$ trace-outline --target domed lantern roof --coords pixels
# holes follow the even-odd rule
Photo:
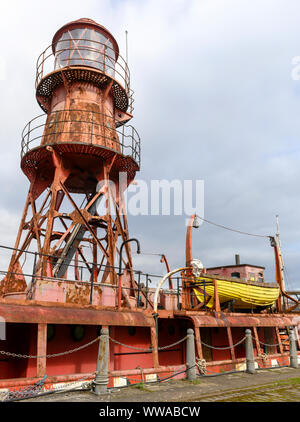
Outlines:
[[[57,43],[63,40],[72,40],[76,39],[77,41],[81,40],[88,41],[88,40],[95,41],[95,37],[93,31],[97,33],[102,35],[102,41],[107,42],[109,40],[115,53],[115,60],[117,60],[119,55],[119,48],[117,42],[111,33],[103,26],[99,24],[93,20],[88,18],[82,18],[77,20],[69,22],[61,27],[55,34],[52,41],[52,50],[55,55]]]

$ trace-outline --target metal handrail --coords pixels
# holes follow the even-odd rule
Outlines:
[[[121,149],[119,150],[114,149],[109,146],[103,146],[127,156],[131,156],[140,166],[140,137],[135,128],[131,125],[123,125],[121,131],[114,127],[110,127],[105,124],[104,118],[112,119],[112,116],[103,113],[92,111],[73,109],[68,110],[58,110],[51,113],[48,116],[44,114],[34,117],[31,121],[27,123],[22,132],[21,149],[21,159],[31,150],[41,145],[41,140],[44,139],[43,146],[67,143],[67,141],[60,141],[57,139],[59,135],[70,134],[70,142],[72,142],[72,135],[79,135],[88,136],[89,142],[82,141],[78,143],[100,146],[95,141],[96,137],[100,137],[105,141],[111,141]],[[86,125],[90,125],[90,130],[70,130],[63,125],[66,123],[73,123]],[[80,121],[76,119],[69,114],[74,112],[84,114]],[[95,133],[96,127],[101,128],[105,128],[105,134],[101,131]],[[54,116],[53,121],[54,125],[53,129],[48,125],[51,120],[51,116]],[[102,121],[97,122],[94,117],[101,116]],[[49,132],[45,133],[45,127],[47,127],[47,121]],[[64,127],[59,130],[61,123]]]
[[[43,78],[48,74],[56,70],[67,68],[71,66],[82,66],[92,68],[99,70],[114,80],[123,87],[128,97],[130,110],[132,113],[133,107],[133,92],[130,87],[130,73],[127,63],[122,56],[118,55],[117,60],[115,50],[108,45],[98,41],[88,39],[74,38],[72,41],[85,42],[89,45],[71,45],[64,47],[69,40],[60,40],[55,43],[55,51],[53,54],[53,44],[49,45],[39,56],[36,63],[36,77],[35,86],[37,88]],[[75,51],[79,52],[80,57],[73,58],[72,55]],[[89,58],[80,53],[86,53],[95,56]],[[64,53],[69,53],[65,58],[63,57]]]

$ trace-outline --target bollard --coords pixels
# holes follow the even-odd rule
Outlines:
[[[187,372],[186,370],[187,379],[191,381],[196,379],[196,366],[195,351],[194,330],[190,328],[187,330],[187,334],[186,355],[186,364]]]
[[[289,332],[289,340],[290,358],[290,367],[294,368],[298,368],[298,358],[296,344],[295,340],[294,327],[290,327]]]
[[[245,341],[246,357],[246,372],[251,374],[255,374],[256,373],[255,366],[254,355],[252,339],[252,334],[250,329],[246,329],[245,332],[246,337]]]
[[[93,386],[92,390],[94,394],[98,395],[107,393],[108,377],[108,372],[109,350],[109,331],[107,327],[101,329],[101,337],[100,335],[98,354],[96,370],[96,376],[93,382]]]

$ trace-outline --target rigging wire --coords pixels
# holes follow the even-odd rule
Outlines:
[[[257,237],[266,238],[270,238],[270,235],[266,235],[256,234],[251,233],[242,231],[216,223],[203,218],[198,215],[197,214],[197,218],[198,218],[205,222],[218,227],[231,231],[250,236]]]

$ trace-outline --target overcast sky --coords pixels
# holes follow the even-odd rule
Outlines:
[[[35,100],[34,82],[36,61],[40,53],[49,45],[56,30],[67,22],[83,17],[91,18],[108,28],[118,41],[121,53],[125,57],[125,30],[128,30],[131,83],[135,93],[135,115],[132,122],[142,138],[142,167],[136,178],[148,181],[155,179],[204,180],[205,191],[204,202],[205,218],[236,229],[264,235],[275,234],[275,215],[279,214],[283,254],[288,274],[288,288],[300,288],[300,186],[299,143],[300,131],[300,81],[292,78],[293,58],[300,56],[300,3],[296,0],[158,0],[81,0],[44,2],[31,0],[0,2],[1,26],[0,74],[1,110],[0,140],[2,147],[1,165],[0,244],[14,244],[29,184],[19,167],[21,131],[30,119],[42,113]],[[193,241],[194,256],[200,259],[206,267],[234,263],[234,255],[239,252],[242,262],[266,266],[267,281],[274,281],[274,257],[268,239],[254,238],[232,233],[204,223],[194,234]],[[142,251],[154,253],[165,253],[173,269],[185,263],[185,216],[169,217],[129,217],[130,236],[140,238]],[[143,255],[135,258],[136,266],[149,272],[164,273],[164,268],[157,257]]]

